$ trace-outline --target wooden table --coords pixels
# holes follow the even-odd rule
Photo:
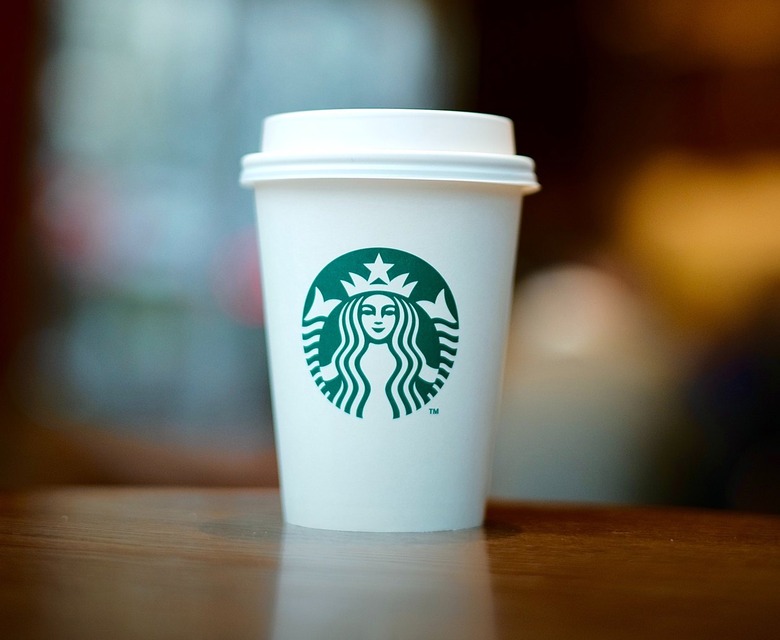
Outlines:
[[[59,638],[115,640],[125,638],[335,638],[447,638],[602,638],[780,638],[780,517],[669,509],[605,508],[533,504],[491,503],[484,529],[428,534],[365,534],[311,530],[282,524],[278,495],[274,490],[93,488],[61,488],[1,495],[0,500],[0,639]]]

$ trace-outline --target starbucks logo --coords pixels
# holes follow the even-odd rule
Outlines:
[[[391,248],[368,248],[344,254],[325,266],[313,282],[304,305],[302,325],[304,353],[309,370],[316,384],[327,399],[344,412],[359,418],[381,416],[396,418],[418,411],[435,396],[448,378],[457,350],[459,323],[455,302],[447,283],[431,265],[410,253]]]

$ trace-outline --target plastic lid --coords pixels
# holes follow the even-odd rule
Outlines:
[[[538,190],[533,161],[527,157],[515,155],[512,121],[500,116],[463,112],[402,109],[349,109],[342,110],[304,111],[270,116],[264,120],[261,152],[247,155],[242,160],[241,183],[246,186],[269,180],[313,178],[361,178],[447,180],[516,185],[528,194]]]

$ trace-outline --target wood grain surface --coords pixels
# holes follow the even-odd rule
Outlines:
[[[0,495],[0,638],[342,638],[776,638],[780,636],[780,518],[724,512],[507,503],[491,503],[484,528],[432,534],[369,534],[312,530],[283,524],[276,490],[238,489],[60,488]]]

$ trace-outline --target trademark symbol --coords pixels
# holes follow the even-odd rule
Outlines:
[[[439,408],[429,408],[429,414],[432,415],[438,415],[439,413]]]

